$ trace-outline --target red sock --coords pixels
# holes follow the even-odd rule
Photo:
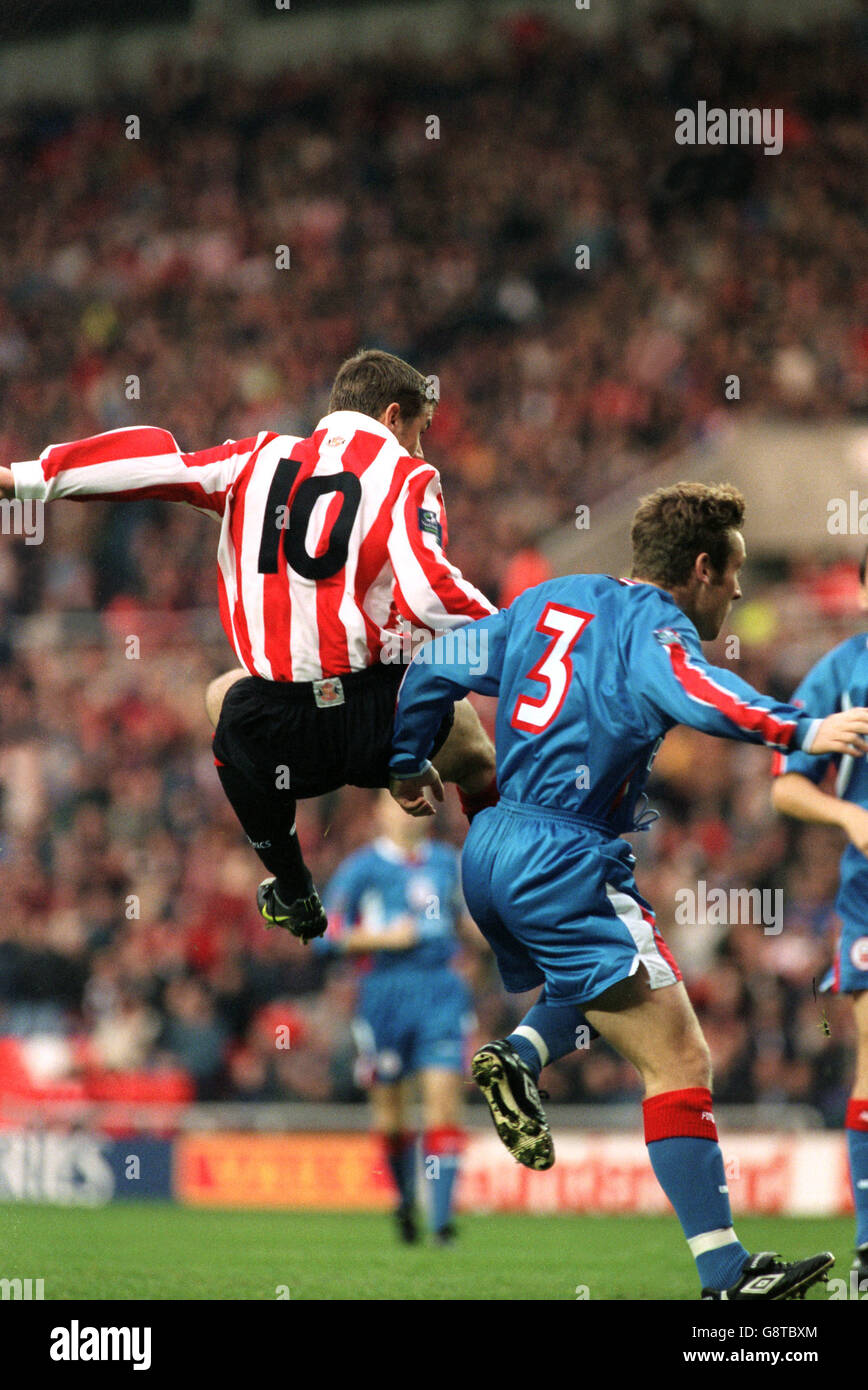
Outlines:
[[[863,1132],[868,1132],[868,1099],[851,1098],[848,1102],[845,1120],[845,1127],[851,1130]]]
[[[408,1208],[412,1207],[415,1199],[416,1167],[415,1134],[408,1132],[400,1132],[381,1136],[387,1161],[402,1207]]]
[[[482,791],[470,794],[462,791],[459,786],[458,792],[461,808],[470,823],[476,814],[487,807],[495,806],[499,799],[499,792],[495,775]]]
[[[416,1136],[413,1132],[405,1132],[385,1134],[380,1136],[386,1158],[389,1159],[402,1157],[408,1148],[415,1144]]]
[[[454,1126],[442,1126],[426,1130],[423,1140],[425,1156],[432,1155],[461,1154],[466,1141],[466,1134],[461,1128]]]
[[[717,1141],[718,1137],[713,1114],[711,1092],[708,1088],[694,1087],[664,1093],[645,1100],[643,1104],[643,1112],[646,1144],[664,1139],[682,1137],[700,1137]]]

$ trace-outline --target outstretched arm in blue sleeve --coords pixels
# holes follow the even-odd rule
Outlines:
[[[644,680],[640,700],[651,733],[660,732],[661,719],[667,724],[679,723],[716,736],[760,744],[777,749],[811,749],[821,721],[814,714],[763,695],[731,671],[712,665],[705,660],[697,637],[693,636],[685,627],[661,629],[640,636],[634,658],[638,657]]]
[[[454,703],[472,692],[495,696],[499,693],[508,621],[506,610],[438,637],[423,646],[410,664],[401,686],[397,703],[390,772],[393,778],[404,780],[422,776],[431,767],[429,756],[442,721]]]

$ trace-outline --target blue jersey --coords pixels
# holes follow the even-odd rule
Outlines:
[[[848,639],[828,653],[809,671],[793,695],[793,702],[823,717],[850,708],[863,706],[868,700],[868,638],[863,634]],[[868,809],[868,770],[866,759],[837,754],[814,757],[797,751],[776,757],[773,769],[776,775],[786,772],[798,772],[818,784],[824,780],[831,766],[837,769],[836,790],[839,796]]]
[[[842,920],[842,930],[832,971],[820,987],[857,993],[868,988],[868,858],[849,842],[842,856],[836,908]],[[846,640],[821,659],[809,672],[796,690],[793,699],[824,716],[852,707],[863,706],[868,700],[868,638],[863,634]],[[865,759],[838,754],[813,757],[797,752],[775,758],[774,775],[791,772],[799,773],[817,784],[823,781],[831,768],[836,770],[835,790],[838,796],[868,810],[868,767]]]
[[[423,646],[410,665],[399,694],[390,771],[399,778],[422,771],[445,710],[470,691],[500,697],[496,724],[497,778],[501,797],[514,804],[533,805],[568,814],[616,835],[633,828],[655,754],[666,732],[678,723],[712,734],[786,750],[810,745],[819,721],[803,710],[765,697],[731,672],[708,664],[696,629],[668,592],[650,584],[598,575],[574,575],[550,581],[522,593],[509,608]]]
[[[324,944],[338,943],[342,929],[361,925],[367,931],[387,935],[391,925],[409,916],[415,921],[418,943],[406,949],[372,952],[374,973],[409,967],[427,970],[447,964],[457,949],[456,923],[463,906],[460,887],[460,860],[456,849],[436,841],[423,842],[412,854],[403,851],[391,841],[383,837],[345,859],[331,879],[323,902],[330,920]]]

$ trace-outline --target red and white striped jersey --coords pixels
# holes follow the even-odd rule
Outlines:
[[[170,432],[154,427],[128,427],[76,442],[48,447],[37,460],[12,464],[17,497],[48,501],[55,498],[129,500],[151,498],[185,502],[220,519],[219,602],[223,625],[242,665],[252,674],[279,681],[308,681],[360,670],[378,661],[384,645],[401,632],[401,618],[414,628],[451,629],[493,613],[495,608],[445,557],[446,521],[438,472],[429,463],[409,455],[386,426],[358,412],[338,411],[323,418],[309,439],[267,432],[205,451],[182,453]]]

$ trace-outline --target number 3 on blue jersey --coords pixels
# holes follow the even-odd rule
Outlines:
[[[522,695],[517,701],[511,720],[512,727],[531,733],[539,733],[549,727],[562,708],[573,672],[571,652],[576,642],[593,618],[593,614],[554,603],[548,603],[535,630],[550,636],[551,640],[542,656],[527,673],[526,678],[546,685],[546,694],[540,699]]]

